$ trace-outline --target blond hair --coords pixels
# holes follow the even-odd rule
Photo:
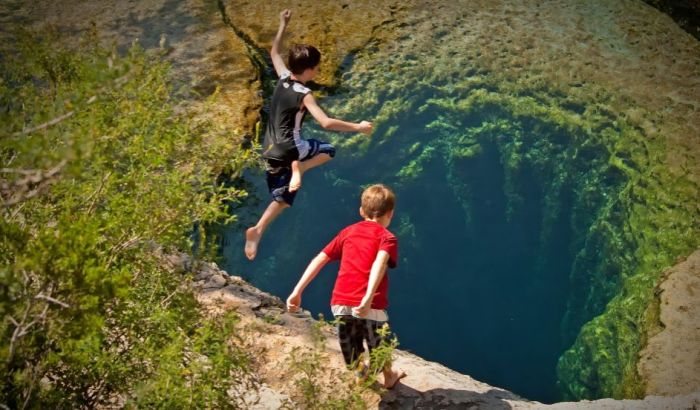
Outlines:
[[[382,184],[377,184],[370,186],[363,191],[361,198],[361,209],[365,217],[371,219],[375,219],[383,216],[394,209],[395,203],[395,195],[391,189]]]

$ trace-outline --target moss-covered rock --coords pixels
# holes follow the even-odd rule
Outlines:
[[[635,1],[612,3],[559,1],[554,3],[473,1],[469,2],[407,2],[399,9],[389,1],[370,6],[355,2],[316,8],[313,14],[301,8],[291,29],[291,38],[319,44],[326,55],[324,84],[337,84],[342,95],[322,101],[332,114],[349,119],[374,118],[374,137],[330,138],[351,156],[335,163],[339,169],[352,167],[351,161],[390,150],[393,154],[381,162],[386,181],[400,187],[418,182],[427,165],[439,161],[446,165],[448,183],[464,210],[464,220],[470,221],[474,198],[463,173],[488,150],[497,150],[505,177],[503,189],[511,213],[518,210],[523,169],[543,183],[542,215],[556,215],[567,204],[561,197],[565,192],[572,197],[569,221],[574,233],[568,309],[562,324],[563,339],[572,346],[560,359],[558,369],[562,392],[573,398],[641,396],[643,383],[636,370],[638,352],[645,343],[646,313],[659,272],[700,245],[699,188],[700,67],[698,42],[658,12]],[[274,33],[278,9],[295,4],[245,3],[228,13],[235,25],[264,50]],[[557,239],[547,237],[547,224],[556,219],[543,217],[542,241]],[[351,11],[358,7],[370,14],[359,21]],[[411,222],[403,221],[400,229],[411,232]],[[330,13],[334,18],[326,19],[318,14]]]

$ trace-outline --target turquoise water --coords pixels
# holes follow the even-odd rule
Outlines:
[[[312,257],[343,227],[358,221],[359,195],[364,185],[380,182],[390,185],[397,194],[397,210],[390,229],[399,237],[400,267],[390,272],[390,318],[402,348],[491,384],[544,403],[562,399],[556,372],[558,359],[572,344],[582,325],[600,313],[619,287],[617,264],[606,256],[626,246],[609,227],[623,220],[615,198],[626,180],[604,143],[617,137],[618,123],[605,113],[556,89],[548,90],[539,79],[522,83],[518,77],[508,80],[476,63],[481,49],[474,47],[470,24],[456,16],[437,37],[406,25],[393,28],[407,33],[385,49],[371,46],[345,59],[339,88],[320,102],[331,115],[352,120],[371,119],[376,127],[372,137],[322,132],[310,118],[305,126],[305,137],[332,141],[338,148],[337,159],[307,174],[294,207],[274,222],[263,239],[255,262],[243,258],[242,227],[253,224],[269,201],[262,174],[247,176],[261,203],[245,209],[242,223],[224,230],[223,267],[232,274],[241,275],[260,288],[285,299]],[[328,305],[337,265],[327,267],[303,295],[303,306],[316,314],[331,315]],[[575,83],[574,89],[589,87],[584,83]]]
[[[477,156],[448,163],[439,155],[423,162],[421,172],[409,181],[397,175],[395,162],[406,148],[400,141],[378,144],[361,155],[354,155],[350,149],[339,149],[338,158],[323,167],[308,173],[294,207],[283,214],[266,233],[256,260],[250,263],[243,258],[240,228],[227,231],[223,252],[225,270],[242,275],[255,285],[285,299],[300,276],[309,260],[343,227],[358,220],[359,195],[364,184],[385,182],[396,190],[398,200],[395,218],[390,228],[400,239],[400,267],[390,272],[390,317],[402,348],[488,383],[539,401],[553,402],[559,399],[555,371],[558,358],[571,342],[563,336],[561,326],[570,293],[569,278],[576,251],[572,215],[575,182],[566,180],[557,185],[555,208],[549,205],[545,196],[550,192],[552,183],[542,171],[525,163],[516,172],[504,170],[502,146],[486,137]],[[328,305],[337,265],[326,267],[304,295],[303,306],[316,314],[331,315]],[[438,115],[437,110],[404,119],[399,127],[421,142],[445,138],[425,126]],[[502,112],[486,110],[462,119],[479,125],[483,119],[502,120]],[[267,199],[261,176],[250,176],[257,185],[260,198],[266,203]],[[310,126],[308,134],[321,137],[328,136]],[[533,123],[520,131],[528,133],[542,124]],[[325,102],[340,101],[341,94]]]

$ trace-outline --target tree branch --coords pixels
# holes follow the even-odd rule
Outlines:
[[[28,317],[30,311],[33,306],[32,302],[28,302],[28,303],[22,316],[23,316],[20,322],[18,324],[13,318],[12,322],[16,323],[10,342],[9,350],[7,360],[8,364],[12,361],[16,347],[16,344],[26,333],[27,326],[31,326],[35,322],[33,322],[28,325],[24,325]]]
[[[31,134],[32,133],[49,127],[57,124],[71,117],[75,114],[75,111],[69,111],[69,112],[54,118],[46,122],[31,128],[21,131],[14,133],[13,136],[14,137]],[[97,100],[97,96],[92,96],[87,100],[87,104],[90,104]]]
[[[50,126],[57,124],[66,119],[72,117],[75,113],[75,111],[71,111],[65,114],[64,114],[44,123],[26,130],[14,133],[12,137],[16,137],[29,134],[49,127]]]
[[[44,190],[57,176],[67,164],[67,160],[64,159],[54,167],[46,171],[42,170],[1,169],[0,172],[7,173],[18,173],[27,176],[11,184],[7,182],[3,182],[0,187],[0,194],[5,198],[10,197],[3,201],[3,207],[8,207],[29,199],[36,196]]]
[[[123,251],[134,246],[142,240],[142,237],[139,235],[133,235],[132,237],[125,241],[111,247],[109,251],[110,256],[107,262],[107,266],[111,266],[114,261],[119,254]],[[125,235],[122,235],[123,238]]]
[[[104,175],[97,190],[90,195],[85,201],[90,203],[86,212],[87,214],[91,214],[95,207],[98,199],[99,195],[104,187],[106,180],[111,176],[112,172],[111,171]]]
[[[70,307],[68,304],[56,299],[49,296],[44,295],[40,293],[35,296],[35,299],[41,299],[51,303],[53,303],[65,308],[69,308]]]

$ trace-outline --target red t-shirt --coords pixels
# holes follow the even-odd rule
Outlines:
[[[323,252],[332,260],[340,260],[340,266],[332,295],[331,305],[359,306],[367,290],[371,267],[379,251],[384,249],[389,255],[388,267],[393,268],[397,265],[397,238],[389,231],[377,222],[365,220],[346,227],[324,248]],[[388,289],[388,276],[386,273],[378,285],[371,308],[376,309],[386,309],[388,305],[387,293]]]

